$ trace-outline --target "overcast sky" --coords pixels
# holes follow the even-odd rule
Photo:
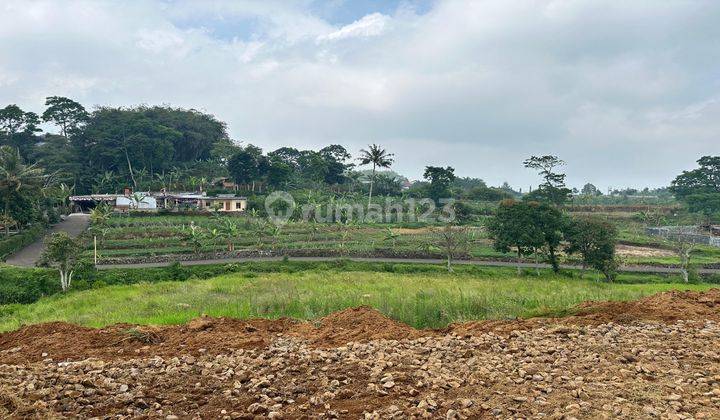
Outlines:
[[[567,161],[568,184],[575,187],[589,181],[601,187],[664,186],[702,155],[720,154],[720,1],[590,1],[471,0],[427,1],[334,0],[324,1],[130,1],[0,1],[0,106],[15,102],[26,110],[42,112],[45,96],[58,95],[74,98],[88,107],[166,104],[203,110],[226,122],[233,140],[253,143],[268,151],[281,146],[315,148],[338,142],[353,152],[374,141],[397,155],[394,169],[412,178],[420,178],[425,165],[453,166],[459,176],[481,177],[493,185],[506,181],[525,190],[538,179],[521,161],[532,154],[555,154]]]

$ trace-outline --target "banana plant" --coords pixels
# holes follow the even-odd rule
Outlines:
[[[220,233],[223,238],[225,238],[227,246],[227,250],[230,252],[234,252],[234,246],[233,239],[239,235],[239,228],[236,222],[226,217],[220,227]]]
[[[388,227],[386,229],[384,241],[390,241],[392,242],[392,246],[395,247],[397,239],[398,237],[399,239],[400,235],[394,232],[393,231],[393,230]]]

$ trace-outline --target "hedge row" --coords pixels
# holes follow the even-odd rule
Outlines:
[[[46,229],[42,224],[36,224],[15,235],[0,240],[0,261],[5,260],[10,255],[41,238],[44,234]]]

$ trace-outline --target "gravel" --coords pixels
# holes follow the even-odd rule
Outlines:
[[[457,419],[484,417],[519,418],[576,418],[655,417],[671,419],[720,418],[720,326],[713,321],[679,321],[672,323],[657,322],[609,323],[593,326],[551,325],[500,335],[491,332],[474,335],[449,334],[406,339],[353,342],[330,348],[317,348],[301,338],[277,333],[267,347],[231,350],[224,354],[197,353],[110,360],[88,359],[69,362],[53,360],[52,352],[43,361],[0,365],[0,416],[41,417],[104,418],[110,416],[118,418],[148,417],[169,419],[190,418],[402,418],[434,418]]]

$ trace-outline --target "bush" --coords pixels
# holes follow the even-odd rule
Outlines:
[[[2,266],[0,270],[0,304],[21,303],[32,303],[45,296],[54,294],[60,292],[60,284],[59,277],[56,270],[36,268],[21,268],[6,266]]]
[[[8,238],[4,238],[0,240],[0,260],[5,260],[10,255],[41,238],[45,232],[45,227],[41,224],[37,224],[23,230],[19,233]]]

